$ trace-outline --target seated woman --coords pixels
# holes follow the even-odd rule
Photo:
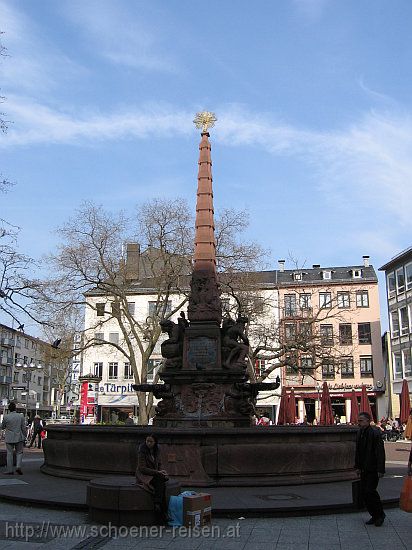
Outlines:
[[[151,434],[146,437],[145,442],[140,445],[138,451],[138,457],[136,475],[137,481],[141,483],[145,488],[154,494],[154,506],[155,512],[159,515],[161,519],[165,519],[166,513],[165,484],[168,479],[168,475],[166,471],[161,469],[160,452],[157,437]]]

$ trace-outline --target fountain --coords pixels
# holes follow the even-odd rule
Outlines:
[[[44,447],[45,461],[41,471],[53,475],[89,479],[107,473],[133,474],[136,460],[136,446],[149,432],[157,433],[164,455],[164,468],[184,485],[203,486],[278,485],[346,480],[354,477],[353,466],[355,429],[341,426],[331,427],[286,426],[258,427],[253,425],[252,417],[258,391],[279,388],[280,381],[259,384],[248,382],[247,363],[249,344],[245,331],[247,319],[240,314],[236,320],[222,317],[215,251],[211,149],[208,130],[216,120],[213,113],[197,114],[195,122],[201,130],[196,216],[195,249],[187,320],[183,312],[176,323],[170,320],[162,322],[162,330],[169,338],[161,344],[164,366],[160,376],[164,383],[135,385],[135,391],[150,391],[159,399],[152,427],[68,426],[50,426]]]

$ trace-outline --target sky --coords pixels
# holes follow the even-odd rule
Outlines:
[[[54,250],[58,241],[54,230],[71,217],[83,201],[92,200],[110,210],[132,212],[137,203],[156,197],[184,197],[195,204],[199,133],[192,122],[196,111],[212,110],[219,120],[211,131],[215,208],[247,209],[251,220],[247,236],[270,250],[267,268],[277,268],[277,259],[293,257],[303,266],[361,265],[363,254],[369,254],[376,269],[411,244],[412,164],[412,3],[407,0],[257,0],[170,0],[166,1],[114,0],[0,0],[0,30],[8,55],[0,61],[0,93],[7,98],[1,109],[10,123],[8,133],[0,136],[0,172],[17,185],[6,195],[0,195],[0,216],[20,226],[19,250],[37,259]],[[381,290],[381,311],[385,319],[384,294]]]

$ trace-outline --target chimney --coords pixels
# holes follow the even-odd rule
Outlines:
[[[364,267],[369,267],[370,263],[369,265],[369,260],[370,256],[368,255],[364,255],[363,258],[363,263]]]
[[[284,272],[285,268],[285,260],[278,260],[279,271],[282,272]]]
[[[140,245],[137,243],[126,243],[126,263],[125,268],[126,274],[126,278],[128,281],[137,280],[139,279],[139,269],[140,249]]]
[[[315,268],[320,268],[320,264],[314,264],[313,263],[312,268],[317,269]]]

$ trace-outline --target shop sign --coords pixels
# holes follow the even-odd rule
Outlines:
[[[127,393],[134,393],[134,391],[131,383],[126,385],[119,385],[112,383],[105,383],[99,386],[99,392],[112,393],[118,393],[122,394]]]

